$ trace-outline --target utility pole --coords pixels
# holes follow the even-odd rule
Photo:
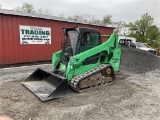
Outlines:
[[[1,10],[1,6],[2,6],[0,3],[0,8]]]

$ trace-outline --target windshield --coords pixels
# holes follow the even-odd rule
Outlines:
[[[67,53],[67,55],[71,55],[75,54],[76,50],[76,46],[78,38],[78,34],[79,35],[77,31],[75,30],[70,30],[69,32],[68,30],[65,36],[65,42],[63,48],[65,53]]]
[[[137,47],[145,47],[146,49],[146,46],[142,43],[138,42],[136,43]]]

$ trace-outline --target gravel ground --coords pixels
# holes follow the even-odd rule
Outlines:
[[[33,72],[37,67],[41,67],[47,71],[51,70],[51,65],[42,65],[40,66],[33,66],[20,68],[0,69],[0,115],[8,115],[12,117],[16,120],[108,120],[106,119],[113,120],[142,120],[140,119],[147,120],[159,120],[160,118],[160,74],[160,70],[156,70],[141,74],[135,74],[134,72],[130,73],[122,70],[116,74],[117,80],[114,85],[107,86],[105,85],[93,88],[83,93],[76,93],[72,91],[67,95],[61,98],[53,100],[46,102],[42,102],[23,86],[22,87],[21,82]],[[122,68],[124,67],[122,64]]]
[[[139,49],[128,48],[122,47],[121,65],[121,69],[127,72],[137,73],[140,74],[138,73],[143,73],[158,69],[160,68],[160,57],[158,57],[146,51],[138,50]]]

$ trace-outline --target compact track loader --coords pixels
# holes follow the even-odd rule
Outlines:
[[[62,44],[62,50],[55,53],[53,53],[52,64],[53,71],[51,72],[44,71],[44,70],[39,68],[30,75],[22,84],[25,86],[43,101],[46,101],[52,99],[57,98],[66,94],[70,88],[77,92],[82,92],[86,90],[91,87],[107,83],[112,83],[115,79],[115,71],[119,71],[120,63],[121,49],[119,48],[118,39],[118,35],[114,34],[110,35],[107,41],[102,43],[101,39],[101,35],[99,31],[94,29],[77,27],[72,28],[63,28],[64,36],[64,40]]]

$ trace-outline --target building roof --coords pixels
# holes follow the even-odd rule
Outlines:
[[[73,23],[87,24],[88,25],[98,26],[105,27],[114,28],[116,27],[110,26],[105,26],[101,25],[91,24],[80,22],[75,21],[68,19],[60,17],[46,15],[40,14],[31,13],[16,11],[12,10],[0,9],[0,14],[14,15],[19,16],[29,17],[38,18],[46,19],[51,20],[61,21]]]

